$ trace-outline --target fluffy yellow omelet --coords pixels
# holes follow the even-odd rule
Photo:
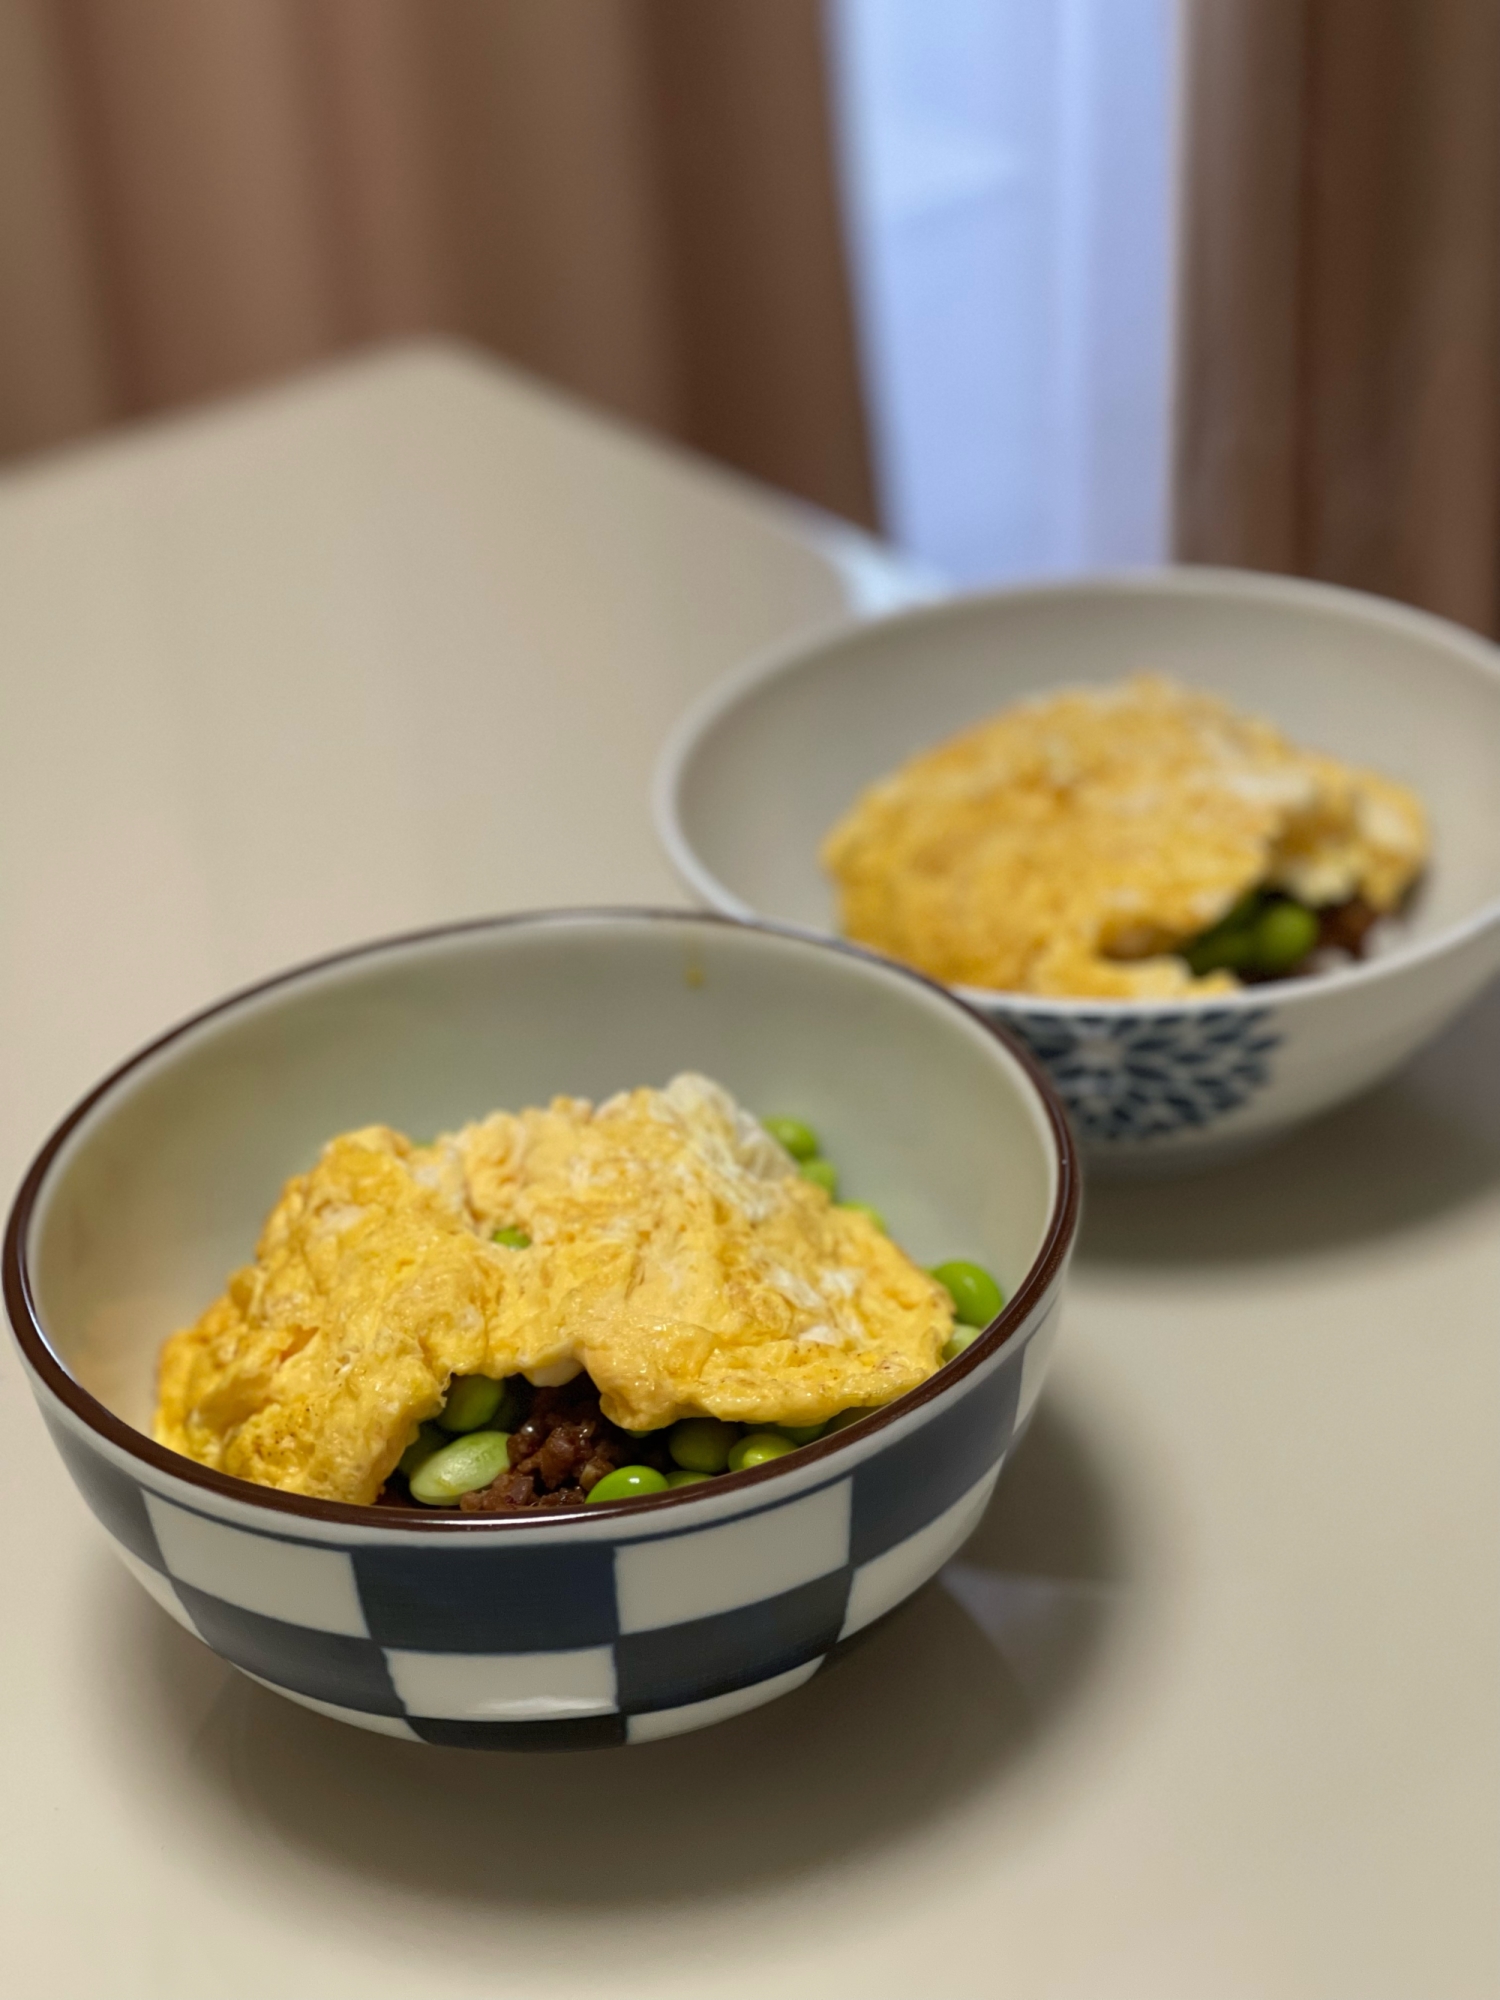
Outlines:
[[[558,1384],[586,1369],[611,1420],[639,1432],[697,1415],[758,1423],[816,1424],[849,1407],[879,1405],[914,1388],[934,1372],[954,1324],[950,1296],[857,1210],[837,1207],[722,1087],[686,1073],[661,1090],[640,1088],[598,1105],[560,1097],[547,1108],[496,1114],[423,1146],[379,1125],[333,1138],[312,1170],[289,1181],[265,1226],[255,1256],[195,1325],[170,1337],[161,1353],[155,1437],[161,1444],[226,1473],[321,1499],[371,1503],[420,1423],[438,1413],[453,1374],[524,1375],[537,1384]],[[510,1249],[490,1240],[505,1226],[529,1233],[530,1248]]]
[[[1388,778],[1294,746],[1267,722],[1239,713],[1214,696],[1141,674],[1115,687],[1074,691],[1017,705],[919,755],[864,792],[825,840],[822,858],[838,888],[844,933],[949,982],[1046,995],[1165,997],[1233,989],[1239,982],[1229,971],[1196,978],[1173,950],[1218,921],[1251,889],[1276,887],[1317,908],[1361,897],[1380,913],[1393,909],[1426,863],[1429,841],[1422,803],[1410,789]]]

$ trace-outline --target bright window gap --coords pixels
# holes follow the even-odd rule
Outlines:
[[[891,539],[962,584],[1164,561],[1168,547],[1171,406],[1177,0],[826,0],[842,189],[879,485]]]

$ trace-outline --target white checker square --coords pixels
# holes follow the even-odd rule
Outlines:
[[[242,1531],[184,1510],[147,1492],[145,1503],[169,1572],[177,1580],[251,1612],[323,1632],[365,1638],[368,1631],[350,1558],[341,1550],[311,1546]]]
[[[246,1677],[272,1692],[325,1717],[376,1733],[410,1742],[423,1741],[403,1718],[361,1710],[350,1709],[288,1688],[270,1681],[243,1668],[238,1668]]]
[[[823,1662],[821,1656],[771,1678],[702,1701],[631,1716],[627,1723],[627,1742],[632,1745],[657,1740],[693,1731],[747,1712],[792,1691],[811,1679]]]
[[[900,1603],[940,1568],[955,1553],[975,1527],[994,1490],[1001,1467],[997,1464],[941,1515],[918,1532],[855,1570],[841,1639],[847,1638]]]
[[[615,1552],[616,1593],[621,1633],[635,1633],[688,1622],[750,1605],[810,1582],[848,1563],[851,1487],[847,1479],[787,1505],[694,1533],[620,1545]]]
[[[111,1537],[110,1546],[121,1562],[156,1602],[180,1625],[196,1637],[197,1631],[168,1578],[126,1549]]]
[[[565,1652],[541,1652],[499,1655],[418,1652],[386,1648],[386,1657],[394,1687],[409,1714],[427,1718],[478,1721],[539,1721],[612,1712],[616,1706],[616,1679],[613,1649],[606,1646]]]
[[[1022,1355],[1021,1376],[1013,1434],[1018,1433],[1028,1420],[1037,1400],[1056,1344],[1061,1322],[1060,1304],[1055,1299],[1042,1324],[1031,1337]]]

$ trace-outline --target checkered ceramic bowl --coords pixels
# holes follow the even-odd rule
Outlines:
[[[1078,1210],[1076,1169],[1065,1124],[1027,1057],[940,989],[872,957],[805,937],[687,915],[610,912],[508,918],[381,943],[294,971],[195,1017],[123,1065],[63,1122],[34,1163],[13,1208],[4,1251],[5,1299],[43,1417],[72,1478],[125,1564],[168,1613],[242,1671],[316,1710],[385,1734],[441,1744],[552,1748],[637,1742],[694,1729],[790,1691],[937,1570],[975,1523],[1041,1387]],[[898,1239],[922,1262],[968,1256],[997,1271],[1011,1303],[977,1343],[918,1392],[830,1438],[762,1468],[634,1503],[531,1516],[413,1515],[306,1500],[219,1475],[160,1448],[146,1435],[160,1338],[198,1313],[249,1250],[277,1190],[334,1132],[378,1120],[418,1133],[451,1127],[486,1110],[665,1081],[682,1068],[710,1073],[752,1107],[795,1111],[817,1126],[851,1196],[878,1202]]]

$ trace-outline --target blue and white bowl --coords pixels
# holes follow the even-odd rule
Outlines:
[[[118,1069],[57,1128],[29,1172],[11,1212],[4,1253],[5,1300],[42,1415],[74,1482],[135,1577],[170,1614],[235,1666],[302,1704],[371,1730],[442,1745],[553,1748],[640,1742],[704,1726],[790,1691],[930,1577],[973,1527],[1034,1404],[1052,1345],[1078,1210],[1077,1171],[1064,1120],[1028,1058],[936,986],[855,950],[693,915],[575,912],[497,920],[379,943],[286,974],[187,1021]],[[879,1203],[901,1243],[923,1262],[967,1256],[997,1271],[1010,1303],[971,1348],[910,1397],[774,1464],[640,1502],[529,1516],[421,1516],[303,1499],[222,1476],[159,1447],[147,1434],[161,1338],[197,1315],[249,1251],[280,1186],[335,1132],[378,1120],[418,1133],[451,1127],[487,1110],[664,1081],[683,1068],[714,1075],[749,1106],[799,1112],[818,1128],[852,1195]]]
[[[1026,1040],[1065,1102],[1091,1171],[1176,1171],[1259,1144],[1377,1082],[1439,1030],[1500,967],[1500,650],[1470,632],[1382,599],[1294,579],[1185,568],[959,596],[801,640],[731,676],[682,719],[658,765],[655,805],[658,832],[683,882],[712,909],[828,933],[836,927],[835,899],[817,861],[821,839],[863,788],[920,749],[1022,698],[1152,670],[1213,691],[1248,712],[1267,715],[1295,741],[1403,778],[1421,793],[1433,824],[1434,858],[1398,943],[1368,963],[1212,998],[1152,1002],[1080,1000],[958,988],[970,1005]]]

